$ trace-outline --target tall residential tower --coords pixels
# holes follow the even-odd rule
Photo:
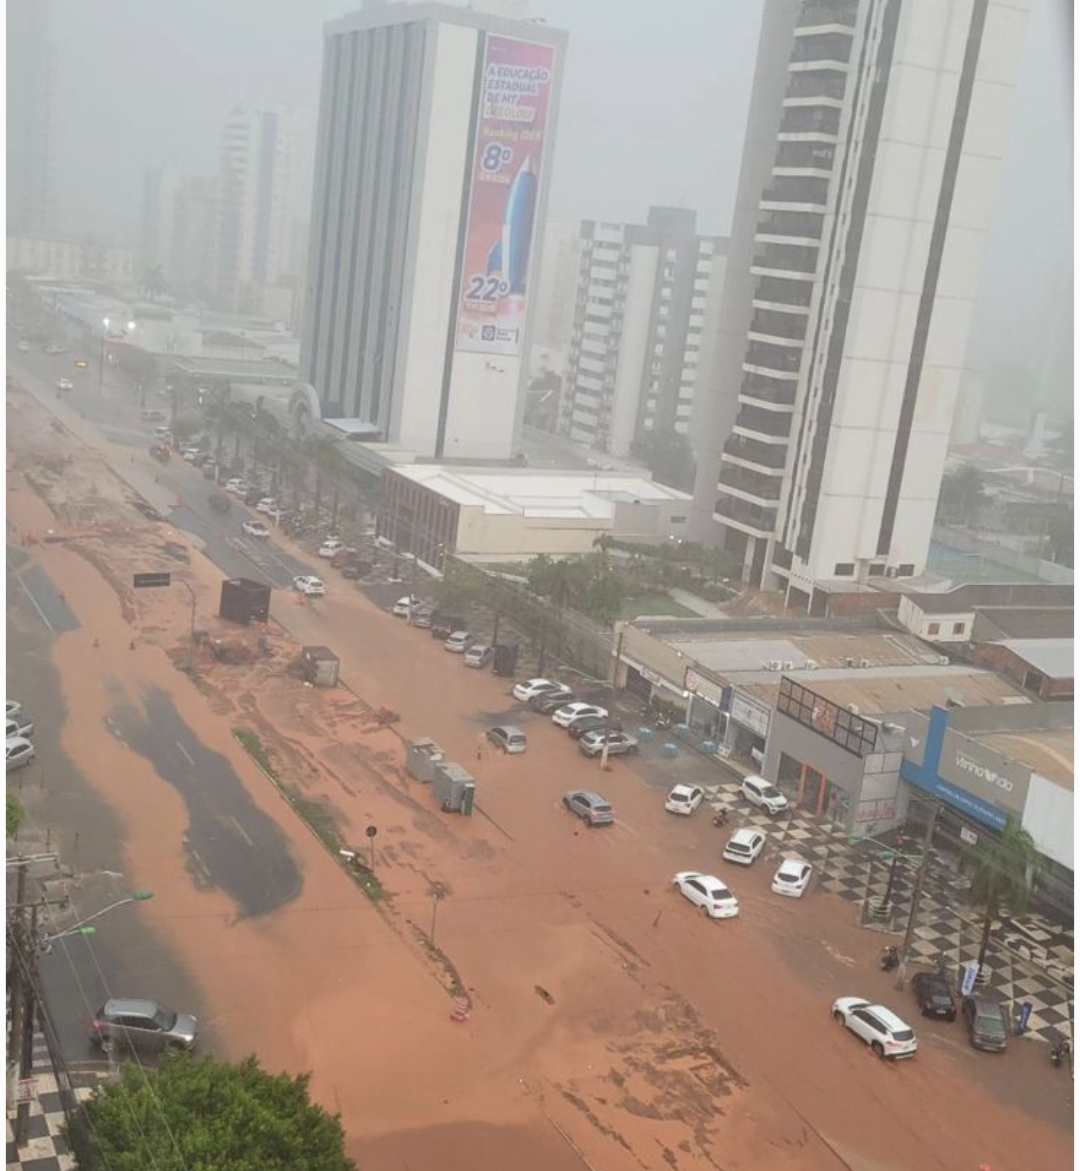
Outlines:
[[[719,540],[742,560],[744,578],[754,585],[786,589],[789,603],[818,612],[825,601],[816,585],[918,575],[924,569],[998,177],[1030,0],[766,0],[711,382],[695,501],[694,536]]]
[[[407,4],[367,3],[363,10],[326,26],[300,375],[315,390],[324,420],[429,457],[504,460],[513,454],[521,416],[535,264],[534,243],[543,230],[565,36],[541,24],[435,3]]]

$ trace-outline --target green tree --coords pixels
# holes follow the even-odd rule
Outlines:
[[[693,492],[696,467],[691,447],[685,436],[671,427],[643,433],[631,446],[632,455],[644,463],[657,482],[684,491]]]
[[[1071,568],[1074,563],[1074,512],[1071,504],[1061,503],[1054,506],[1047,522],[1047,557],[1054,562]]]
[[[990,832],[980,832],[977,845],[967,850],[961,857],[961,871],[972,879],[971,898],[973,903],[981,908],[985,916],[978,959],[980,966],[984,963],[993,923],[1005,909],[1015,915],[1026,911],[1032,877],[1040,856],[1031,835],[1021,827],[1016,817],[1010,813],[999,837]]]
[[[312,436],[305,443],[304,452],[315,474],[315,490],[314,507],[317,515],[319,511],[324,486],[327,480],[337,483],[343,473],[345,464],[338,440],[331,436]]]
[[[16,837],[25,818],[25,811],[20,800],[15,793],[8,791],[6,795],[6,835],[9,840]]]
[[[98,1087],[67,1131],[79,1171],[147,1171],[189,1171],[196,1168],[235,1171],[356,1171],[354,1163],[345,1154],[341,1119],[309,1101],[309,1076],[271,1075],[260,1069],[254,1056],[233,1064],[175,1054],[166,1057],[157,1072],[147,1072],[127,1063],[120,1083]]]
[[[180,443],[189,439],[201,429],[202,423],[201,418],[195,413],[186,413],[176,417],[173,422],[172,427],[174,441]]]
[[[974,464],[964,464],[960,468],[946,473],[942,478],[937,511],[938,518],[942,521],[970,525],[976,523],[986,501],[983,472]]]

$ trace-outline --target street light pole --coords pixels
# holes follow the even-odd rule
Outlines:
[[[107,352],[107,334],[110,324],[109,317],[102,318],[102,334],[100,358],[99,373],[99,391],[103,392],[104,376]]]

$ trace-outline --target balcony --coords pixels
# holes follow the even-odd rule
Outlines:
[[[780,134],[819,134],[834,138],[838,136],[840,117],[840,110],[835,108],[824,108],[809,106],[798,106],[785,108],[780,127]]]
[[[729,521],[751,530],[755,535],[766,536],[773,532],[776,518],[776,509],[753,504],[722,492],[714,504],[714,516],[722,522]]]
[[[783,472],[786,461],[786,445],[780,446],[765,443],[745,436],[733,435],[724,443],[723,456],[762,468],[767,472]]]
[[[763,276],[759,281],[754,294],[754,301],[775,304],[790,305],[796,308],[808,309],[813,298],[813,284],[803,279],[774,276]]]
[[[759,374],[744,374],[739,393],[740,401],[745,398],[783,408],[794,408],[797,387],[795,382],[784,382],[773,380]]]
[[[802,352],[801,348],[794,348],[778,346],[765,342],[753,341],[748,344],[744,360],[744,366],[777,371],[781,373],[797,374],[800,368]]]
[[[794,64],[804,64],[812,62],[838,62],[844,64],[849,62],[852,48],[853,36],[849,33],[825,32],[800,36],[795,42],[790,60]]]
[[[826,208],[828,196],[829,180],[822,177],[782,176],[774,176],[771,186],[764,190],[761,199],[760,204],[780,204]]]
[[[835,152],[835,147],[828,143],[806,142],[781,142],[779,146],[773,173],[782,169],[798,169],[831,172],[833,167]]]
[[[771,212],[759,221],[755,230],[756,236],[790,237],[794,240],[820,240],[823,230],[824,216],[819,213],[776,210]]]
[[[746,496],[750,496],[766,505],[775,503],[779,500],[782,484],[781,479],[761,475],[734,465],[721,464],[718,487],[725,487]]]
[[[820,98],[843,101],[847,86],[847,75],[831,70],[809,70],[792,74],[784,99]]]
[[[764,335],[802,343],[805,339],[808,323],[807,315],[800,313],[787,313],[780,311],[759,309],[754,312],[749,328],[749,334]]]
[[[857,17],[857,0],[805,0],[797,20],[796,29],[797,34],[802,30],[827,26],[840,26],[854,29]]]

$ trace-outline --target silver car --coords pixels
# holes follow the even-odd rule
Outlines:
[[[199,1024],[194,1016],[173,1011],[151,1000],[135,999],[110,999],[96,1013],[90,1029],[90,1042],[108,1052],[118,1044],[142,1051],[159,1053],[168,1050],[190,1051],[196,1043]]]
[[[36,754],[34,746],[30,740],[22,736],[15,736],[6,739],[6,771],[10,771],[29,764],[34,760]]]

